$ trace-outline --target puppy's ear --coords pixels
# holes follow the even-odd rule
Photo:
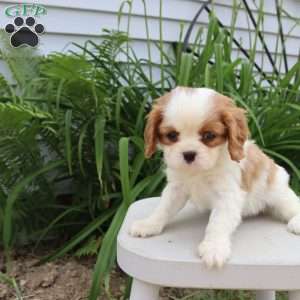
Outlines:
[[[235,161],[239,161],[244,158],[244,152],[243,147],[248,137],[248,132],[249,132],[247,124],[247,120],[245,114],[245,110],[235,107],[232,103],[231,107],[223,111],[223,121],[227,128],[228,132],[228,148],[231,159]]]
[[[166,105],[170,98],[170,93],[167,93],[161,97],[157,99],[156,99],[151,111],[150,112],[147,117],[146,127],[145,128],[144,132],[145,150],[145,154],[146,158],[149,158],[154,154],[158,140],[159,132],[159,126],[162,121],[163,117],[163,112]]]

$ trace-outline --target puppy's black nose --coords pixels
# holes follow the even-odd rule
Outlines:
[[[183,156],[185,161],[188,163],[192,163],[194,161],[196,156],[196,152],[192,151],[186,151],[188,152],[183,152]]]

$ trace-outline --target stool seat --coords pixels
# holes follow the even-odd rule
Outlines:
[[[232,243],[232,257],[222,269],[207,269],[197,254],[197,246],[203,238],[209,215],[199,213],[192,204],[188,204],[172,221],[160,235],[146,238],[138,238],[130,236],[128,232],[131,225],[135,220],[142,219],[150,215],[159,202],[160,198],[148,198],[136,202],[131,205],[118,236],[117,243],[117,261],[122,270],[134,278],[134,295],[129,299],[155,299],[155,287],[166,286],[189,288],[227,289],[248,289],[257,291],[257,299],[275,299],[275,293],[269,290],[290,290],[290,299],[300,299],[300,237],[288,232],[285,225],[267,216],[262,216],[245,219],[235,233]],[[140,295],[148,293],[148,297]]]

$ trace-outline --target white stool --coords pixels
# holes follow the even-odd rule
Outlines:
[[[289,290],[289,300],[300,300],[300,237],[287,232],[286,225],[265,216],[247,219],[239,227],[233,238],[233,250],[231,259],[222,270],[215,269],[209,270],[205,268],[197,254],[197,246],[203,237],[208,217],[196,211],[192,205],[188,204],[173,220],[165,229],[161,235],[147,238],[135,238],[128,235],[129,228],[133,221],[147,217],[157,205],[159,198],[151,198],[133,203],[129,210],[118,236],[117,261],[123,271],[133,277],[133,282],[130,300],[157,300],[160,286],[164,286],[184,288],[225,289],[236,289],[255,290],[257,300],[275,300],[275,290]]]

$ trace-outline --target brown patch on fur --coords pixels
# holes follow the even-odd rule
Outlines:
[[[244,158],[244,154],[243,147],[248,137],[248,132],[247,120],[245,114],[245,110],[237,107],[230,98],[220,94],[217,94],[214,98],[215,102],[215,106],[214,110],[225,125],[227,129],[228,145],[228,149],[232,160],[239,161]]]
[[[241,187],[246,191],[250,191],[254,183],[261,175],[264,170],[268,170],[267,184],[270,185],[273,183],[275,178],[277,167],[273,160],[261,151],[258,146],[254,144],[250,144],[247,148],[246,159],[245,164],[242,170],[242,183]]]
[[[215,136],[215,138],[211,140],[207,141],[203,141],[203,143],[209,147],[215,147],[222,144],[226,142],[227,130],[220,117],[221,116],[215,116],[217,117],[211,119],[204,123],[204,124],[200,130],[199,134],[202,135],[207,132],[212,132]]]
[[[170,126],[165,126],[161,125],[163,126],[159,126],[158,131],[158,138],[160,143],[166,145],[170,145],[174,144],[177,140],[176,141],[172,141],[166,136],[171,132],[177,132],[175,128]]]
[[[270,161],[269,173],[268,175],[267,182],[268,186],[270,186],[274,183],[276,174],[277,172],[277,168],[278,168],[274,161],[271,159],[270,158],[271,163]]]
[[[155,100],[155,103],[147,117],[147,121],[144,133],[145,149],[145,156],[148,158],[152,156],[156,149],[157,141],[158,143],[159,131],[159,126],[162,121],[163,117],[163,112],[165,107],[171,96],[171,93],[166,93],[166,94]]]

